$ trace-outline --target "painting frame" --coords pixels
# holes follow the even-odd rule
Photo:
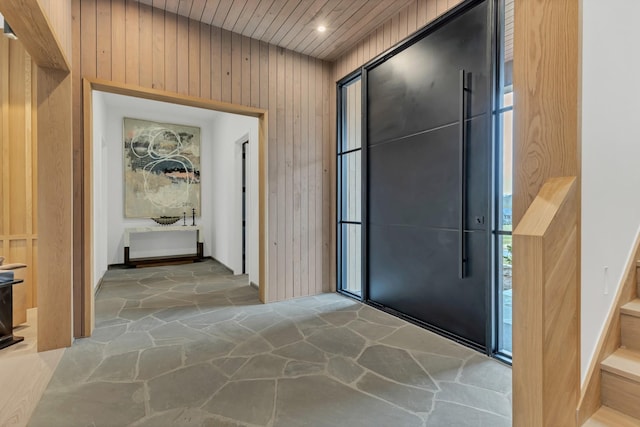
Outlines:
[[[201,150],[201,127],[128,117],[123,117],[123,171],[124,193],[124,218],[155,218],[163,216],[181,216],[186,212],[191,213],[193,208],[199,217],[201,210],[200,162]]]

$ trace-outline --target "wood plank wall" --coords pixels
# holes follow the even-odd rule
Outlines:
[[[341,56],[335,61],[334,80],[337,81],[417,31],[436,18],[460,3],[463,0],[415,0],[363,39],[353,48]]]
[[[72,42],[71,19],[71,0],[37,0],[46,14],[52,28],[56,35],[64,53],[70,62],[72,58]]]
[[[28,267],[23,270],[17,270],[15,275],[26,280],[23,284],[14,286],[14,324],[24,323],[26,319],[26,308],[36,307],[37,255],[37,149],[35,127],[35,86],[33,65],[30,57],[20,42],[0,37],[0,178],[0,254],[6,258],[4,263],[25,263]]]
[[[268,136],[267,275],[269,284],[267,302],[321,293],[335,288],[335,277],[332,273],[333,223],[332,201],[335,191],[331,184],[332,164],[335,151],[332,146],[330,95],[335,91],[332,76],[332,64],[242,36],[130,0],[73,0],[74,138],[76,157],[76,192],[81,189],[82,130],[81,77],[99,78],[209,99],[262,108],[268,111]],[[81,265],[82,253],[77,253],[73,263]],[[82,213],[75,212],[76,224]],[[74,289],[82,285],[74,280]]]

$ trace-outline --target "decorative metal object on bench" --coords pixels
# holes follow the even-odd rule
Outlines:
[[[161,225],[170,225],[175,223],[181,218],[178,216],[163,216],[155,218],[151,218],[152,220]]]

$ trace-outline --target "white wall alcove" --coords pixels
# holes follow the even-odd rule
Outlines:
[[[150,219],[124,218],[123,139],[123,118],[127,117],[167,123],[201,127],[201,211],[196,216],[196,224],[201,226],[204,239],[204,255],[213,257],[233,270],[234,274],[242,274],[242,161],[238,141],[249,141],[247,153],[247,198],[246,271],[251,282],[258,283],[258,118],[109,93],[94,90],[92,106],[93,120],[93,236],[94,264],[93,287],[97,286],[109,265],[122,264],[124,260],[123,244],[124,228],[129,227],[156,224]],[[131,240],[131,258],[195,253],[195,236],[190,232],[133,234]],[[191,224],[191,213],[187,211],[187,224]]]

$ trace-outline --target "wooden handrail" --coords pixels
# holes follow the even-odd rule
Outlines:
[[[578,246],[578,198],[576,177],[549,178],[545,183],[513,233],[513,425],[518,427],[525,426],[548,427],[571,427],[576,425],[576,411],[580,390],[580,300]]]

